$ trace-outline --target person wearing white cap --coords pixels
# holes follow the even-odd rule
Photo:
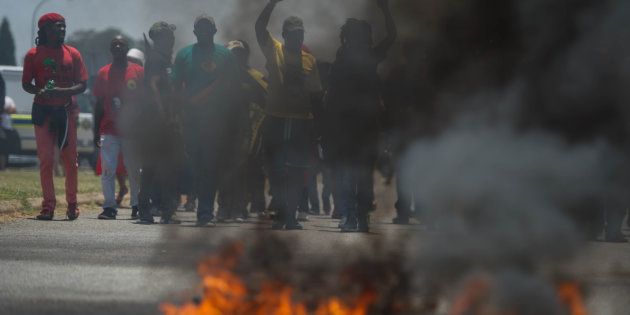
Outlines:
[[[144,53],[140,50],[135,48],[131,48],[128,52],[127,55],[127,59],[128,61],[139,65],[142,66],[144,65],[145,59]]]

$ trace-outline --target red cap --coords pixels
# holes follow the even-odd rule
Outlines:
[[[38,28],[41,28],[46,25],[50,23],[54,23],[62,21],[65,21],[65,18],[61,15],[57,13],[48,13],[41,16],[38,22]]]

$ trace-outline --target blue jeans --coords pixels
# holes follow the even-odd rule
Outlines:
[[[101,149],[100,149],[102,172],[101,181],[104,198],[103,208],[112,208],[116,209],[117,205],[115,199],[115,190],[116,172],[118,165],[118,156],[121,151],[123,154],[123,158],[130,184],[130,206],[138,206],[138,198],[140,171],[138,161],[133,152],[131,142],[112,135],[102,135],[100,139],[101,143]]]

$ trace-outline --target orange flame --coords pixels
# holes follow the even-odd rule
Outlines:
[[[251,293],[244,281],[233,271],[237,264],[243,252],[243,244],[235,243],[223,249],[219,255],[210,258],[200,264],[198,271],[203,280],[201,284],[203,295],[199,303],[186,303],[180,306],[168,303],[163,304],[159,307],[164,315],[306,315],[310,314],[319,315],[366,315],[369,308],[376,300],[376,294],[367,290],[357,298],[351,305],[344,303],[340,297],[331,297],[318,303],[313,313],[309,312],[305,304],[294,300],[293,288],[287,285],[270,281],[263,283],[258,293]]]
[[[449,313],[449,315],[478,314],[476,310],[487,298],[493,286],[493,282],[492,279],[484,275],[479,275],[468,280],[464,285],[459,294],[454,301]]]
[[[449,314],[453,315],[474,314],[518,314],[518,312],[507,310],[502,310],[498,313],[496,309],[488,308],[486,304],[494,286],[493,279],[487,275],[478,275],[470,278],[466,281],[453,302]],[[565,281],[556,286],[559,303],[568,310],[568,315],[587,315],[582,292],[579,283],[572,281]]]
[[[563,305],[564,305],[570,310],[569,315],[587,315],[586,308],[583,301],[583,297],[581,289],[578,283],[570,281],[565,281],[567,282],[560,283],[557,288],[559,298]]]

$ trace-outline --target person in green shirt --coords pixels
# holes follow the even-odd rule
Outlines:
[[[174,64],[173,77],[176,90],[182,101],[181,114],[185,149],[193,170],[193,184],[195,193],[199,201],[197,212],[197,225],[202,226],[209,224],[214,218],[214,203],[217,190],[223,176],[222,172],[237,141],[235,140],[237,127],[233,124],[236,114],[234,103],[235,91],[234,84],[238,69],[232,53],[225,46],[214,43],[214,37],[217,31],[213,17],[203,14],[194,19],[194,33],[197,38],[197,43],[185,47],[177,53]]]

